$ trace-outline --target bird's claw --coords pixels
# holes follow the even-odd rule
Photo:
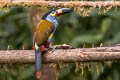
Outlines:
[[[55,51],[56,47],[57,46],[50,46],[49,49],[53,51]]]

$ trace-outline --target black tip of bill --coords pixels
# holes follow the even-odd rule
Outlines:
[[[63,13],[64,14],[72,12],[74,10],[71,8],[61,8]]]

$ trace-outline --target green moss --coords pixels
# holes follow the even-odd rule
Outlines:
[[[5,4],[1,6],[0,5],[0,10],[7,12],[8,12],[11,7],[18,7],[19,6],[27,8],[30,7],[37,7],[41,9],[42,7],[42,9],[47,8],[53,9],[65,7],[72,8],[74,8],[74,12],[75,11],[79,14],[81,15],[79,16],[90,16],[91,12],[93,12],[93,10],[94,10],[98,7],[94,6],[81,6],[72,4],[68,6],[61,5],[59,6],[54,6],[56,5],[52,6],[51,5],[41,6],[39,4],[39,6],[24,4],[20,3],[22,4],[15,4],[7,3]],[[107,14],[105,13],[111,10],[113,6],[99,6],[99,8],[98,6],[99,10],[98,14]]]

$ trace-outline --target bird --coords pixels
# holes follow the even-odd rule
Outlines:
[[[42,54],[45,50],[45,48],[49,48],[53,46],[51,45],[53,36],[58,26],[58,24],[57,17],[62,15],[68,13],[72,12],[74,10],[71,8],[58,8],[60,9],[56,9],[48,11],[44,16],[43,14],[43,16],[38,25],[38,26],[35,31],[33,38],[33,44],[35,52],[35,61],[36,75],[36,79],[39,80],[41,77],[41,65],[42,63],[41,61],[42,57],[41,59]]]

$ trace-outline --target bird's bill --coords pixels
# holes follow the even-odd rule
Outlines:
[[[58,9],[54,12],[56,12],[56,16],[58,16],[68,13],[72,12],[74,10],[71,8],[62,8]]]

